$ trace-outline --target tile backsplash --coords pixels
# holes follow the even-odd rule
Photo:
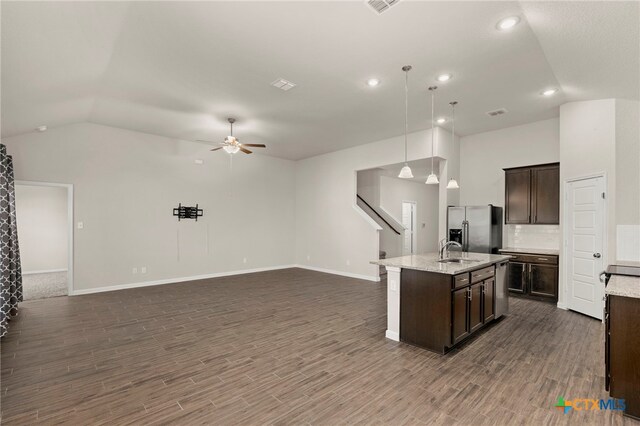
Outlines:
[[[560,249],[560,242],[561,238],[559,230],[559,225],[506,225],[505,230],[506,238],[504,238],[504,247],[523,248],[556,249]]]

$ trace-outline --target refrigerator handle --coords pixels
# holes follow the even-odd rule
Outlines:
[[[469,225],[467,220],[463,220],[463,234],[462,238],[463,244],[462,252],[468,252],[468,242],[469,236],[468,238]]]

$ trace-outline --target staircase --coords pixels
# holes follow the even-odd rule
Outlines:
[[[379,273],[380,281],[382,282],[386,282],[387,276],[387,272],[385,267],[381,265],[379,267]],[[386,257],[386,252],[384,251],[379,251],[379,259],[385,259]]]

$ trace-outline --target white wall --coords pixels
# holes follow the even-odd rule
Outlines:
[[[74,184],[74,220],[84,222],[84,229],[76,229],[74,237],[75,289],[82,290],[147,281],[161,280],[283,265],[294,264],[295,224],[295,164],[291,161],[257,155],[237,155],[231,168],[229,156],[222,152],[211,153],[208,146],[88,123],[84,123],[3,139],[14,160],[16,179]],[[178,221],[171,212],[180,202],[184,205],[199,204],[205,215],[197,221]],[[147,266],[147,273],[134,275],[131,268]],[[196,158],[205,159],[204,165],[193,164]]]
[[[503,168],[555,162],[559,161],[559,144],[558,119],[550,119],[513,127],[461,137],[460,142],[460,201],[461,205],[476,205],[493,204],[497,206],[504,206],[504,175]]]
[[[616,215],[616,254],[617,260],[626,261],[640,261],[640,109],[638,101],[622,100],[617,99],[616,104],[616,198],[617,202]]]
[[[503,168],[514,167],[556,162],[560,161],[559,119],[551,119],[468,136],[460,138],[460,205],[480,205],[491,204],[504,208],[504,195],[505,185]],[[503,247],[544,248],[559,249],[559,226],[553,225],[546,227],[546,235],[540,235],[539,225],[518,226],[514,225],[505,225],[503,231]]]
[[[564,190],[564,183],[568,180],[602,173],[606,175],[607,210],[606,215],[606,247],[603,258],[605,266],[616,261],[616,168],[615,164],[616,148],[615,132],[616,126],[615,99],[607,99],[593,101],[573,102],[562,105],[560,109],[560,158],[561,164],[560,173],[561,185],[560,210],[561,218],[564,218],[565,203]],[[559,306],[566,306],[567,294],[567,287],[565,273],[566,269],[565,264],[568,259],[560,264]],[[561,230],[563,242],[567,237],[565,225],[561,219]]]
[[[377,266],[368,263],[378,257],[378,238],[376,229],[355,209],[356,171],[404,162],[404,138],[400,136],[298,161],[296,165],[296,259],[299,264],[373,279],[377,278]],[[430,157],[430,130],[409,134],[408,161]],[[437,144],[434,152],[437,157],[448,159],[454,170],[459,159],[452,154],[457,149],[458,139],[452,141],[449,133],[436,128]],[[448,176],[441,176],[441,186],[446,184]],[[441,225],[439,231],[443,236],[445,232]],[[446,209],[446,203],[439,208]]]
[[[416,240],[417,242],[416,253],[425,253],[437,251],[438,247],[439,201],[438,186],[432,185],[385,176],[380,176],[380,206],[400,221],[402,217],[402,201],[416,201],[416,207],[417,225],[416,232]]]
[[[17,184],[15,188],[16,200],[16,209],[22,272],[27,273],[68,270],[68,222],[67,189],[63,187],[21,185]]]

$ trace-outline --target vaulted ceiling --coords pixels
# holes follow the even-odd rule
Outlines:
[[[639,15],[637,2],[424,2],[405,0],[378,16],[361,0],[355,1],[243,2],[2,2],[1,33],[2,137],[31,132],[38,125],[53,127],[79,122],[92,122],[180,139],[221,141],[228,132],[227,117],[237,117],[235,132],[242,142],[268,144],[265,154],[294,160],[402,134],[404,130],[404,75],[400,67],[410,63],[410,132],[431,127],[428,87],[440,73],[451,73],[454,79],[438,86],[436,108],[438,116],[448,116],[448,101],[458,100],[456,134],[465,135],[555,117],[559,106],[568,101],[605,98],[639,99]],[[521,17],[521,23],[508,32],[496,31],[496,22],[511,14]],[[298,84],[286,93],[269,85],[279,77]],[[548,86],[562,89],[557,95],[547,98],[539,95]],[[491,118],[485,112],[506,107],[508,114]],[[373,89],[365,84],[368,77],[380,78],[381,84]]]

